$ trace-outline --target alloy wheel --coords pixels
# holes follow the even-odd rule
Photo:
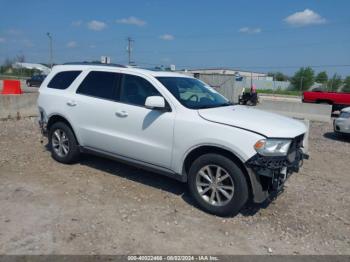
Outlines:
[[[217,165],[206,165],[199,170],[196,176],[196,187],[200,196],[203,200],[211,205],[218,206],[223,206],[230,202],[233,197],[234,193],[234,183],[231,177],[227,171],[223,168]]]
[[[69,140],[65,132],[61,129],[56,129],[52,134],[52,147],[56,154],[60,157],[66,157],[69,152]]]

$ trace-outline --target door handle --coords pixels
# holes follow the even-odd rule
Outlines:
[[[66,104],[69,106],[75,106],[78,104],[74,101],[68,101]]]
[[[129,114],[125,111],[119,111],[115,113],[116,116],[121,117],[127,117],[128,115]]]

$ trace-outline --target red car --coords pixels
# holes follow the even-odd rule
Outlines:
[[[327,92],[321,91],[305,91],[304,93],[303,91],[302,101],[306,103],[324,103],[328,104],[333,105],[333,111],[337,110],[341,110],[342,108],[350,106],[350,93]]]

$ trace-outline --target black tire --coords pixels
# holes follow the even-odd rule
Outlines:
[[[49,132],[48,138],[49,140],[49,148],[51,152],[52,157],[57,161],[61,163],[68,164],[69,164],[73,163],[77,161],[80,154],[79,146],[72,130],[66,123],[62,122],[56,122],[50,127]],[[68,140],[69,149],[67,154],[63,156],[61,156],[54,150],[53,145],[53,140],[54,132],[57,130],[61,130],[65,133],[66,137]]]
[[[213,153],[209,153],[201,156],[194,161],[191,166],[188,177],[188,184],[189,190],[191,194],[200,207],[205,211],[219,216],[233,216],[237,214],[247,202],[249,196],[248,185],[244,174],[240,167],[233,161],[226,157],[222,155]],[[213,165],[218,166],[224,169],[230,176],[233,182],[234,186],[234,190],[232,199],[224,205],[220,206],[213,205],[205,201],[200,194],[197,188],[196,182],[197,174],[201,169],[208,165]]]

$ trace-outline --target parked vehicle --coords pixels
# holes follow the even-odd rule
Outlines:
[[[157,72],[119,66],[106,66],[86,64],[56,65],[40,87],[38,102],[40,117],[39,123],[43,133],[48,136],[49,144],[53,158],[62,163],[71,163],[77,160],[80,153],[90,153],[104,156],[157,172],[187,183],[191,194],[201,208],[211,213],[223,216],[237,214],[250,198],[257,203],[263,202],[272,194],[281,190],[284,183],[291,173],[298,172],[304,158],[303,141],[306,128],[302,122],[278,115],[239,105],[232,105],[228,100],[206,84],[195,78],[171,72]]]
[[[47,75],[33,75],[31,78],[26,80],[26,85],[30,87],[39,87],[44,80],[46,76]]]
[[[340,110],[345,107],[350,106],[350,93],[327,92],[322,91],[305,91],[307,92],[303,92],[302,101],[306,103],[324,103],[329,104],[333,106],[333,111]]]
[[[239,104],[243,105],[247,105],[256,106],[259,102],[259,98],[257,93],[245,92],[240,95],[239,98]]]
[[[333,123],[334,129],[334,130],[336,133],[345,134],[350,134],[350,107],[348,107],[343,109],[342,109],[338,118],[335,119]]]

